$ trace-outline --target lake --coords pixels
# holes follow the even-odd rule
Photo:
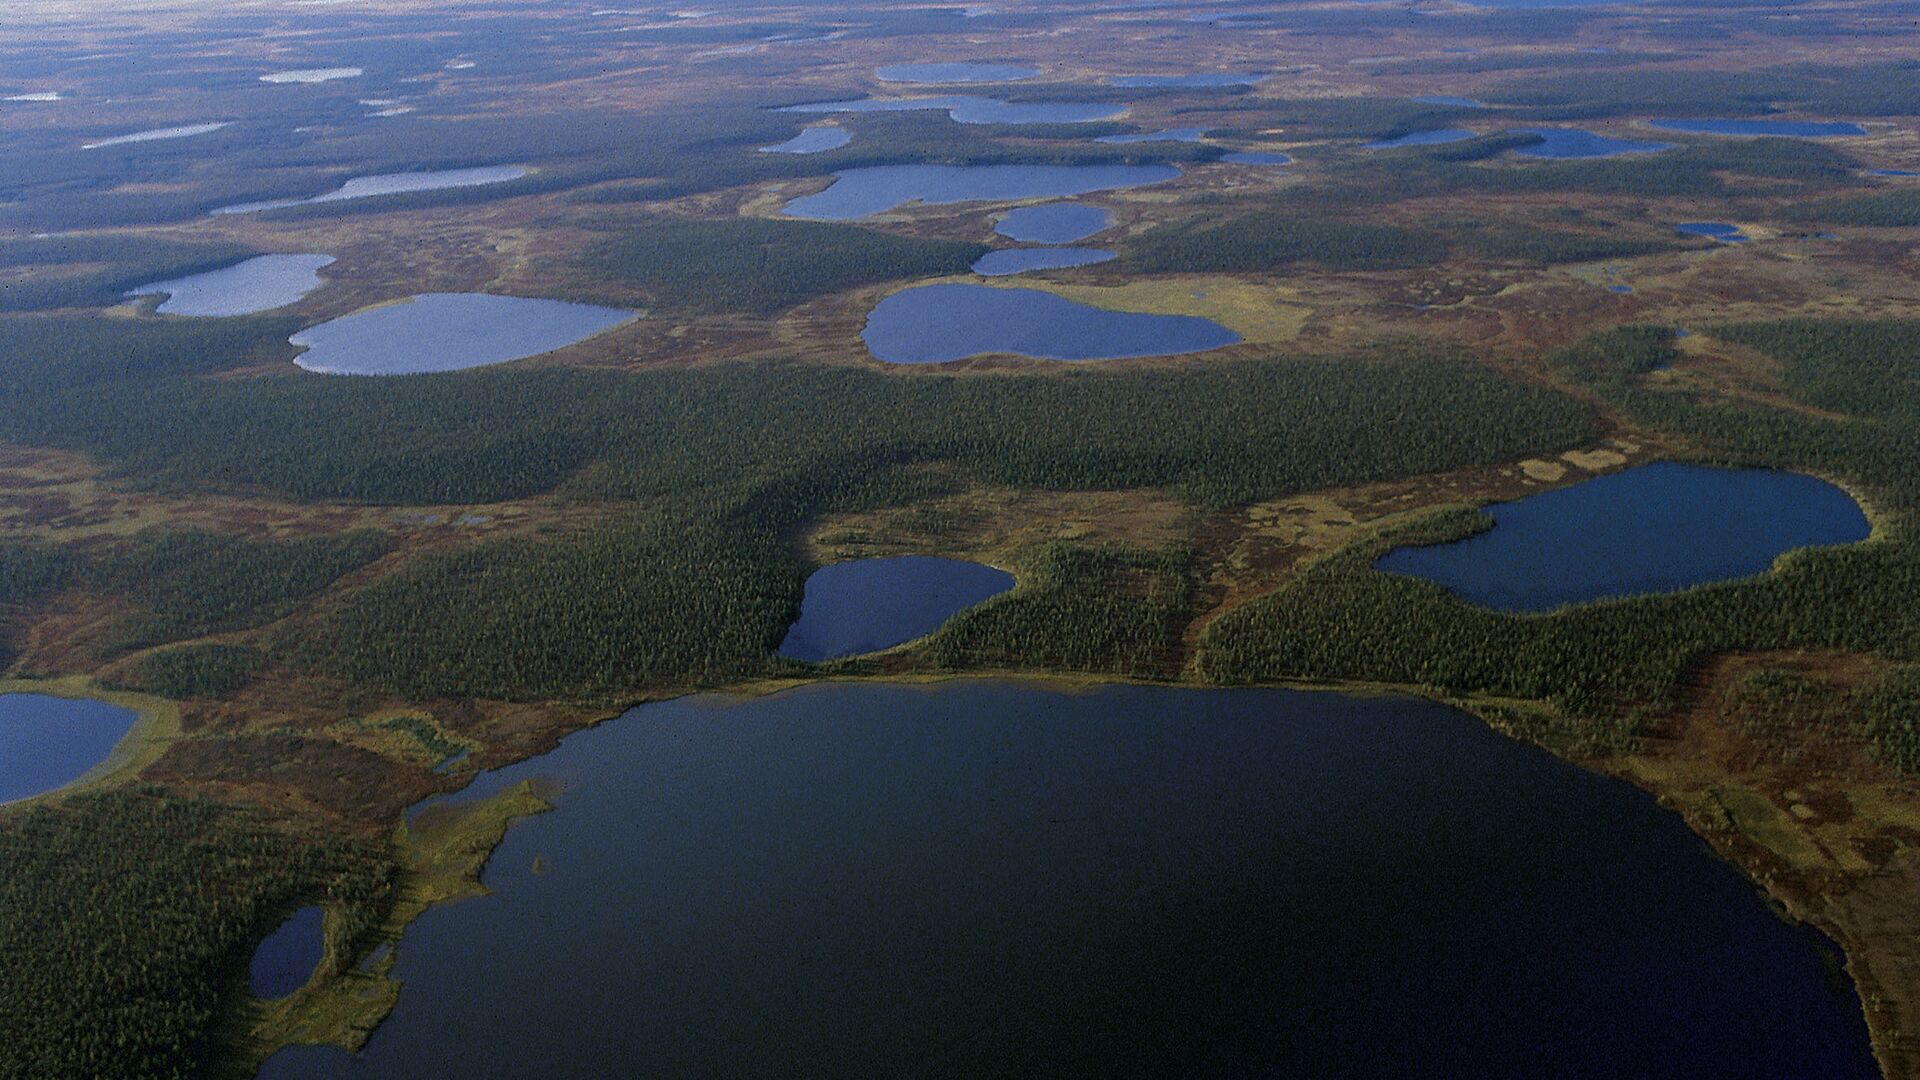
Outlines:
[[[1010,103],[996,99],[959,95],[908,99],[866,99],[813,103],[783,107],[778,111],[804,113],[884,112],[936,109],[947,111],[953,121],[968,124],[1009,124],[1080,123],[1116,119],[1128,113],[1127,105],[1112,103]]]
[[[1754,119],[1659,119],[1648,122],[1652,127],[1681,133],[1738,136],[1833,137],[1861,136],[1867,134],[1865,129],[1855,123]]]
[[[1256,85],[1268,78],[1266,74],[1208,73],[1193,73],[1174,75],[1138,75],[1110,77],[1107,81],[1109,85],[1119,88],[1164,89],[1171,88],[1225,88]]]
[[[1039,290],[942,283],[910,288],[887,297],[872,310],[861,336],[874,356],[883,362],[910,364],[941,363],[984,354],[1010,354],[1042,359],[1076,361],[1184,354],[1232,345],[1242,340],[1233,331],[1201,317],[1113,311],[1082,304]]]
[[[1220,160],[1229,163],[1248,165],[1286,165],[1292,162],[1291,157],[1283,153],[1260,151],[1241,151],[1223,154]]]
[[[812,662],[878,651],[928,635],[956,613],[1015,587],[1013,574],[971,561],[919,556],[851,560],[822,567],[807,578],[800,617],[791,627],[777,650],[781,656]]]
[[[1750,239],[1736,225],[1724,223],[1700,222],[1686,222],[1674,226],[1679,233],[1707,237],[1725,243],[1744,243]]]
[[[1071,243],[1091,236],[1110,228],[1113,223],[1112,214],[1103,208],[1074,203],[1052,203],[1014,209],[1002,216],[995,224],[995,232],[1017,241],[1048,244]]]
[[[790,201],[781,212],[787,216],[818,220],[852,220],[884,212],[912,202],[940,205],[977,201],[1011,201],[1047,197],[1068,196],[1151,185],[1180,177],[1180,171],[1169,165],[888,165],[836,171],[834,183],[821,192]]]
[[[1895,169],[1870,169],[1865,171],[1867,175],[1883,177],[1913,177],[1920,176],[1920,171]]]
[[[1040,74],[1040,69],[1020,64],[973,62],[898,63],[877,68],[876,75],[881,81],[932,84],[951,84],[1018,81],[1032,78]]]
[[[846,129],[828,125],[804,129],[793,138],[783,143],[758,148],[761,153],[811,154],[834,149],[850,144],[852,136]]]
[[[1752,886],[1642,791],[1580,770],[1430,701],[1273,690],[1109,686],[1074,693],[1038,683],[967,680],[924,686],[826,682],[760,698],[703,696],[647,705],[564,740],[555,752],[476,779],[476,795],[539,777],[562,785],[555,811],[515,823],[483,874],[493,895],[428,911],[397,948],[398,1006],[360,1055],[298,1047],[269,1061],[262,1078],[444,1076],[451,1061],[465,1078],[766,1077],[1402,1078],[1700,1078],[1863,1080],[1876,1075],[1857,998],[1831,973],[1832,946],[1775,916]]]
[[[1364,144],[1367,149],[1386,149],[1438,145],[1471,139],[1475,137],[1475,133],[1466,129],[1448,128],[1407,133],[1395,137],[1375,140]]]
[[[258,81],[276,84],[313,84],[348,78],[358,77],[364,73],[362,68],[355,67],[305,69],[276,72],[260,76]]]
[[[1002,276],[1037,270],[1060,269],[1096,264],[1115,259],[1115,253],[1110,250],[1066,247],[1049,247],[1029,249],[1002,249],[990,252],[978,259],[971,267],[972,272],[985,276]]]
[[[249,965],[249,990],[254,997],[265,1000],[282,998],[305,986],[324,954],[324,909],[318,906],[310,906],[301,909],[275,930],[257,947]]]
[[[1152,132],[1128,134],[1118,134],[1095,137],[1094,142],[1106,144],[1131,144],[1166,141],[1183,142],[1197,142],[1203,139],[1206,129],[1197,127],[1163,129]]]
[[[349,179],[337,190],[306,199],[280,199],[228,205],[214,209],[211,213],[217,215],[242,214],[295,206],[319,204],[378,196],[476,186],[516,180],[528,175],[529,170],[521,166],[486,166],[471,168],[373,175]]]
[[[105,760],[138,719],[133,711],[97,700],[28,693],[0,693],[0,804],[48,792],[69,784]]]
[[[322,284],[318,271],[334,262],[331,256],[320,254],[275,254],[255,257],[225,268],[181,278],[145,284],[127,292],[127,296],[168,295],[156,308],[157,313],[187,316],[235,316],[265,311],[294,303]]]
[[[358,311],[298,332],[288,340],[307,349],[293,361],[308,371],[336,375],[392,375],[449,371],[505,362],[541,354],[581,341],[638,317],[632,311],[557,301],[493,295],[440,293],[420,295]]]
[[[1605,598],[1676,591],[1702,584],[1765,573],[1779,555],[1800,547],[1852,543],[1867,538],[1870,526],[1862,510],[1844,490],[1817,478],[1786,471],[1714,468],[1662,461],[1604,476],[1568,487],[1484,508],[1496,524],[1490,530],[1454,543],[1396,549],[1375,562],[1376,569],[1433,580],[1468,601],[1499,610],[1533,612]]]
[[[1414,97],[1412,100],[1418,103],[1431,105],[1464,108],[1481,109],[1488,107],[1483,103],[1471,98],[1453,95],[1435,94]]]
[[[1523,156],[1551,159],[1582,159],[1657,152],[1671,149],[1673,144],[1620,140],[1577,129],[1563,129],[1518,128],[1517,133],[1538,136],[1544,141],[1537,144],[1521,148],[1516,152]]]
[[[81,149],[96,149],[120,145],[169,140],[209,133],[230,126],[231,122],[212,122],[146,130],[83,144]]]

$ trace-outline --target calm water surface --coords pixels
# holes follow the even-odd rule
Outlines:
[[[907,289],[885,298],[871,312],[861,337],[876,358],[886,362],[912,364],[939,363],[985,354],[1011,354],[1043,359],[1076,361],[1184,354],[1222,347],[1242,340],[1232,331],[1205,318],[1115,311],[1077,303],[1040,290],[946,283]]]
[[[390,375],[448,371],[504,362],[545,353],[585,339],[637,317],[632,311],[556,301],[481,294],[441,294],[426,294],[355,312],[296,333],[289,341],[306,349],[294,362],[309,371],[339,375]]]
[[[1126,134],[1118,134],[1096,137],[1094,141],[1105,144],[1131,144],[1166,141],[1183,142],[1197,142],[1203,139],[1206,129],[1197,127],[1163,129],[1153,132]]]
[[[1143,186],[1178,178],[1180,171],[1169,165],[988,165],[984,166],[908,165],[873,166],[836,172],[834,183],[821,192],[790,201],[781,212],[789,216],[819,220],[852,220],[877,214],[911,202],[940,205],[976,201],[1008,201],[1055,196],[1068,196]]]
[[[274,254],[255,257],[229,267],[200,274],[142,285],[128,292],[128,296],[167,294],[168,298],[157,306],[157,313],[187,316],[233,316],[265,311],[294,303],[321,285],[318,271],[334,262],[333,257],[321,254]]]
[[[902,99],[866,99],[804,104],[784,107],[780,111],[806,113],[885,112],[937,109],[947,111],[953,121],[968,124],[1082,123],[1114,119],[1127,114],[1127,105],[1108,103],[1011,103],[991,98],[957,95],[950,96]]]
[[[1367,149],[1386,149],[1443,144],[1471,139],[1475,137],[1475,133],[1466,129],[1450,128],[1407,133],[1396,137],[1376,140],[1365,144]]]
[[[1416,103],[1464,108],[1483,109],[1487,107],[1484,103],[1471,98],[1452,95],[1425,95],[1412,98]]]
[[[1014,209],[1002,216],[995,225],[995,233],[1023,242],[1054,244],[1075,242],[1103,231],[1113,226],[1112,214],[1103,208],[1074,203],[1054,203]]]
[[[1375,562],[1378,569],[1432,580],[1472,603],[1509,611],[1537,611],[1604,598],[1670,591],[1767,572],[1779,555],[1799,547],[1850,543],[1867,538],[1870,526],[1860,507],[1843,490],[1816,478],[1783,471],[1725,469],[1661,461],[1485,509],[1496,523],[1490,530],[1454,543],[1397,549]]]
[[[311,84],[356,77],[364,74],[363,69],[356,67],[337,67],[331,68],[304,69],[276,72],[260,76],[259,81],[278,84]]]
[[[1827,122],[1753,119],[1661,119],[1650,121],[1651,127],[1683,133],[1740,136],[1839,137],[1866,135],[1865,129],[1851,122]]]
[[[302,205],[318,204],[378,196],[484,185],[520,179],[530,171],[521,166],[487,166],[474,168],[376,175],[349,179],[337,190],[307,199],[285,199],[235,204],[218,208],[210,212],[217,215],[242,214]]]
[[[429,1077],[505,1078],[766,1077],[1398,1078],[1860,1080],[1875,1075],[1857,999],[1831,976],[1831,947],[1774,916],[1749,884],[1640,790],[1578,770],[1432,702],[1278,691],[1112,686],[1079,693],[1011,682],[959,681],[931,687],[830,683],[760,698],[699,697],[649,705],[564,741],[554,753],[477,779],[479,793],[538,777],[564,784],[555,812],[516,823],[484,872],[491,896],[429,911],[398,947],[399,1006],[359,1057],[307,1049],[276,1056],[262,1077]]]
[[[1555,128],[1551,129],[1527,128],[1518,129],[1519,133],[1541,136],[1541,143],[1519,149],[1517,153],[1529,157],[1553,159],[1582,159],[1657,152],[1672,149],[1672,144],[1633,141],[1614,139],[1583,130]]]
[[[1702,236],[1726,243],[1744,243],[1750,239],[1736,225],[1724,223],[1700,222],[1688,222],[1675,225],[1676,231],[1684,234]]]
[[[324,910],[317,905],[301,909],[274,931],[257,948],[249,965],[249,989],[254,997],[269,1000],[285,997],[305,985],[324,954]]]
[[[1265,74],[1245,73],[1194,73],[1175,75],[1137,75],[1112,77],[1108,81],[1109,85],[1121,88],[1222,88],[1255,85],[1269,77]]]
[[[134,711],[96,700],[26,693],[0,693],[0,804],[41,794],[71,783],[105,760],[138,719]]]
[[[771,153],[810,154],[835,149],[849,144],[853,135],[846,130],[836,126],[819,126],[805,129],[788,141],[778,144],[759,148],[760,152]]]
[[[881,81],[932,84],[951,84],[1018,81],[1033,78],[1041,72],[1038,68],[1019,64],[975,62],[945,62],[897,64],[879,67],[875,73]]]
[[[985,276],[1003,276],[1038,270],[1061,269],[1096,264],[1112,260],[1116,254],[1110,250],[1066,247],[1050,247],[1033,249],[1003,249],[990,252],[979,259],[970,267],[973,272]]]
[[[1004,571],[971,561],[917,556],[852,560],[828,565],[814,572],[806,581],[800,617],[789,630],[778,651],[781,656],[813,662],[877,651],[925,636],[960,611],[1014,588],[1015,578]]]
[[[176,139],[209,133],[230,126],[230,122],[212,122],[147,130],[83,144],[81,149],[95,149],[127,144]]]

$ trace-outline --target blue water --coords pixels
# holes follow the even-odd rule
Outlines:
[[[303,987],[324,955],[324,910],[316,905],[301,909],[268,936],[256,949],[249,966],[249,988],[254,997],[265,1000],[282,998]]]
[[[1197,142],[1203,139],[1206,129],[1197,127],[1165,129],[1151,132],[1127,134],[1118,134],[1096,137],[1094,141],[1106,144],[1131,144],[1166,141],[1181,142]]]
[[[811,154],[839,148],[850,143],[852,136],[846,129],[835,126],[819,126],[805,129],[791,139],[779,144],[759,148],[760,152],[770,153]]]
[[[1120,312],[1088,306],[1037,290],[947,283],[911,288],[887,297],[871,311],[862,338],[875,357],[889,363],[915,364],[940,363],[985,354],[1012,354],[1044,359],[1075,361],[1183,354],[1231,345],[1241,340],[1237,334],[1211,321],[1197,317]]]
[[[387,195],[487,185],[520,179],[530,171],[520,166],[488,166],[474,168],[375,175],[349,179],[339,189],[307,199],[283,199],[227,205],[210,212],[216,215],[244,214],[287,207],[327,203]]]
[[[1911,177],[1920,176],[1920,171],[1893,169],[1871,169],[1866,171],[1868,175],[1887,177]]]
[[[881,81],[932,84],[951,84],[1017,81],[1033,78],[1041,72],[1039,68],[1018,64],[971,62],[893,64],[879,67],[875,73]]]
[[[1816,478],[1783,471],[1722,469],[1662,461],[1485,509],[1497,524],[1488,531],[1455,543],[1395,549],[1376,562],[1377,569],[1433,580],[1470,602],[1507,611],[1538,611],[1610,597],[1666,592],[1763,573],[1785,552],[1799,547],[1849,543],[1865,539],[1870,527],[1860,507],[1843,490]]]
[[[975,201],[1007,201],[1056,196],[1069,196],[1148,185],[1178,178],[1180,171],[1169,165],[1048,165],[886,165],[835,172],[835,182],[820,193],[793,200],[781,211],[788,216],[819,220],[851,220],[877,214],[913,201],[939,205]]]
[[[1015,577],[999,569],[970,561],[918,556],[852,560],[828,565],[814,572],[806,581],[800,617],[791,627],[778,649],[781,656],[812,662],[879,651],[930,634],[954,614],[1014,588]]]
[[[135,712],[97,700],[26,693],[0,693],[0,804],[54,790],[75,780],[105,760],[137,720]]]
[[[1174,88],[1222,88],[1256,85],[1269,77],[1265,74],[1207,73],[1195,73],[1176,75],[1150,75],[1116,76],[1108,79],[1108,85],[1120,88],[1140,88],[1151,89]]]
[[[1113,223],[1112,215],[1103,208],[1073,203],[1053,203],[1015,209],[1003,215],[995,225],[996,233],[1021,242],[1053,244],[1070,243],[1092,236],[1111,227]]]
[[[1003,249],[990,252],[976,261],[971,268],[973,272],[985,276],[1003,276],[1038,270],[1061,269],[1100,263],[1112,260],[1116,254],[1110,250],[1064,247],[1049,247],[1028,249]]]
[[[1225,153],[1220,160],[1224,162],[1247,165],[1283,165],[1290,164],[1292,160],[1288,155],[1276,152],[1251,151]]]
[[[1617,294],[1631,294],[1634,290],[1632,286],[1623,284],[1611,284],[1607,286],[1608,291]]]
[[[156,308],[157,313],[187,316],[234,316],[259,312],[292,304],[320,286],[319,270],[334,262],[333,257],[321,254],[278,254],[255,257],[226,268],[175,279],[150,283],[128,291],[127,296],[168,295]]]
[[[1519,129],[1520,133],[1540,136],[1545,141],[1516,151],[1523,156],[1553,159],[1581,159],[1656,152],[1671,149],[1672,144],[1630,141],[1614,139],[1583,130],[1529,128]]]
[[[289,341],[308,348],[294,362],[309,371],[339,375],[389,375],[448,371],[504,362],[545,353],[592,336],[635,318],[634,312],[589,305],[494,295],[430,293],[355,312],[298,332]]]
[[[937,109],[947,111],[953,121],[969,124],[1081,123],[1114,119],[1126,115],[1127,105],[1111,103],[1013,103],[982,97],[956,95],[949,96],[903,99],[867,99],[813,103],[783,107],[780,111],[806,113],[885,112]]]
[[[1464,108],[1483,109],[1488,106],[1474,99],[1455,95],[1424,95],[1415,97],[1413,101],[1423,104]]]
[[[835,682],[754,698],[707,696],[650,704],[567,739],[553,753],[476,779],[476,793],[539,778],[560,784],[556,811],[514,824],[482,876],[493,895],[428,911],[397,948],[398,1007],[359,1056],[301,1048],[274,1057],[261,1077],[602,1078],[606,1077],[1243,1078],[1864,1080],[1876,1076],[1857,997],[1830,978],[1824,939],[1775,917],[1751,885],[1641,790],[1575,768],[1430,701],[1273,690],[1110,686],[1076,692],[1017,682],[962,680],[929,687]]]
[[[1746,243],[1749,238],[1742,233],[1737,225],[1722,223],[1699,222],[1689,222],[1676,225],[1676,230],[1683,234],[1707,237],[1725,243]]]
[[[1396,137],[1376,140],[1365,144],[1367,149],[1386,149],[1445,144],[1475,138],[1475,133],[1466,129],[1448,128],[1408,133]]]
[[[1855,123],[1752,119],[1692,119],[1688,120],[1660,119],[1649,122],[1651,127],[1683,133],[1740,136],[1842,137],[1866,135],[1866,130]]]

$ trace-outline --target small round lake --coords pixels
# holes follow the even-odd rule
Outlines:
[[[327,68],[303,69],[275,72],[260,76],[258,81],[275,84],[314,84],[343,79],[358,77],[364,74],[363,69],[356,67]]]
[[[811,154],[834,149],[850,144],[852,138],[851,133],[840,127],[829,125],[804,129],[793,138],[782,143],[758,148],[761,153]]]
[[[1038,68],[1020,64],[977,62],[937,62],[933,63],[908,63],[882,66],[875,71],[880,81],[931,84],[953,84],[1020,81],[1033,78],[1041,73]]]
[[[984,354],[1009,354],[1050,360],[1077,361],[1184,354],[1233,345],[1242,339],[1232,331],[1205,318],[1115,311],[1082,304],[1040,290],[961,284],[942,284],[909,288],[883,299],[870,314],[861,337],[876,358],[889,363],[916,364],[941,363]]]
[[[156,309],[157,313],[187,316],[235,316],[265,311],[294,303],[321,285],[318,271],[335,261],[331,256],[319,254],[278,254],[259,256],[225,268],[181,278],[145,284],[127,292],[127,296],[167,295]]]
[[[1103,208],[1074,203],[1053,203],[1014,209],[1002,216],[995,224],[995,233],[1022,242],[1050,244],[1071,243],[1094,235],[1111,227],[1113,223],[1112,214]]]
[[[1107,262],[1115,258],[1115,253],[1109,250],[1085,248],[1052,247],[1031,249],[1003,249],[990,252],[974,262],[971,267],[972,272],[985,276],[1003,276],[1032,271],[1070,268]]]
[[[1867,135],[1865,128],[1850,122],[1833,122],[1755,119],[1660,119],[1649,122],[1651,127],[1680,133],[1734,136],[1816,137],[1846,137]]]
[[[650,704],[567,739],[553,753],[475,779],[476,796],[538,777],[561,785],[555,811],[515,823],[482,875],[493,895],[428,911],[397,948],[398,1006],[359,1055],[299,1047],[268,1062],[263,1080],[330,1077],[467,1077],[954,1077],[1283,1077],[1315,1080],[1604,1077],[1865,1080],[1876,1075],[1858,999],[1830,974],[1831,945],[1775,916],[1752,886],[1642,791],[1577,769],[1438,704],[1394,697],[1132,686],[1065,691],[1034,683],[964,680],[923,687],[839,681],[753,698],[707,696]]]
[[[1475,137],[1474,132],[1465,129],[1449,128],[1413,132],[1389,138],[1375,140],[1364,144],[1367,149],[1390,149],[1436,145],[1468,140]]]
[[[249,989],[254,997],[265,1000],[282,998],[303,987],[324,955],[324,909],[316,905],[301,909],[269,935],[256,949],[249,966]]]
[[[519,179],[527,175],[529,170],[521,166],[487,166],[472,168],[374,175],[349,179],[339,189],[307,199],[284,199],[234,204],[214,209],[211,213],[218,215],[243,214],[296,206],[328,203],[379,196],[487,185]]]
[[[1766,572],[1780,554],[1801,547],[1857,542],[1869,536],[1869,524],[1862,510],[1845,491],[1817,478],[1784,471],[1723,469],[1661,461],[1485,509],[1495,523],[1490,530],[1454,543],[1396,549],[1375,562],[1376,569],[1432,580],[1472,603],[1507,611],[1535,612],[1605,598],[1674,591]]]
[[[907,165],[876,166],[835,172],[835,181],[822,192],[790,201],[781,212],[789,216],[817,220],[852,220],[880,213],[913,202],[938,205],[977,201],[1011,201],[1043,197],[1068,196],[1150,185],[1179,177],[1179,170],[1169,165],[989,165],[985,166]]]
[[[778,649],[781,656],[812,662],[878,651],[930,634],[954,614],[1015,587],[1015,577],[996,568],[963,560],[918,556],[852,560],[822,567],[807,578],[800,617],[791,627]]]
[[[294,362],[309,371],[338,375],[392,375],[449,371],[505,362],[541,354],[578,342],[636,318],[632,311],[556,301],[481,294],[426,294],[358,311],[295,333],[290,342],[307,348]]]
[[[1081,123],[1115,119],[1127,114],[1127,105],[1107,103],[1011,103],[996,99],[963,95],[902,99],[866,99],[813,103],[783,107],[780,111],[806,113],[883,112],[943,109],[953,121],[966,124],[1016,124]]]
[[[1701,222],[1686,222],[1675,225],[1677,233],[1706,237],[1725,243],[1744,243],[1750,239],[1736,225],[1725,223]]]
[[[0,693],[0,804],[41,794],[73,782],[105,760],[138,719],[133,711],[97,700],[26,693]]]
[[[1661,152],[1672,148],[1672,144],[1630,141],[1611,138],[1579,129],[1551,128],[1518,129],[1519,134],[1539,136],[1542,142],[1521,148],[1516,152],[1523,156],[1550,159],[1586,159]]]

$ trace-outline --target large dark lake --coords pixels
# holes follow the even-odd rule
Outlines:
[[[649,705],[564,741],[554,753],[479,778],[477,793],[540,777],[564,785],[555,812],[516,823],[483,875],[494,895],[429,911],[398,948],[399,1006],[358,1058],[316,1047],[282,1052],[262,1077],[719,1077],[1446,1078],[1864,1078],[1876,1076],[1859,1007],[1822,938],[1778,919],[1749,884],[1647,795],[1496,735],[1468,716],[1425,701],[1280,691],[1114,686],[1075,693],[1019,682],[963,681],[928,687],[830,682],[763,698],[699,697]]]
[[[108,757],[138,718],[133,711],[101,701],[30,693],[0,693],[0,804],[44,793],[77,780]]]
[[[1010,354],[1044,359],[1076,361],[1184,354],[1222,347],[1242,340],[1232,331],[1205,318],[1117,311],[1090,306],[1039,290],[944,283],[907,289],[885,298],[872,311],[861,337],[876,358],[891,363],[917,364],[945,362],[983,354]]]
[[[1847,543],[1865,539],[1871,529],[1863,511],[1846,492],[1818,478],[1784,471],[1723,469],[1661,461],[1485,509],[1496,523],[1492,529],[1455,543],[1395,549],[1376,562],[1377,569],[1433,580],[1471,602],[1510,611],[1537,611],[1609,597],[1665,592],[1762,573],[1782,554],[1798,547]]]
[[[834,182],[821,192],[790,201],[781,211],[788,216],[819,220],[852,220],[880,213],[913,202],[939,205],[978,201],[1005,201],[1075,195],[1161,183],[1179,177],[1179,169],[1164,165],[1109,164],[1105,165],[995,165],[973,166],[935,165],[894,165],[859,168],[836,172]]]

